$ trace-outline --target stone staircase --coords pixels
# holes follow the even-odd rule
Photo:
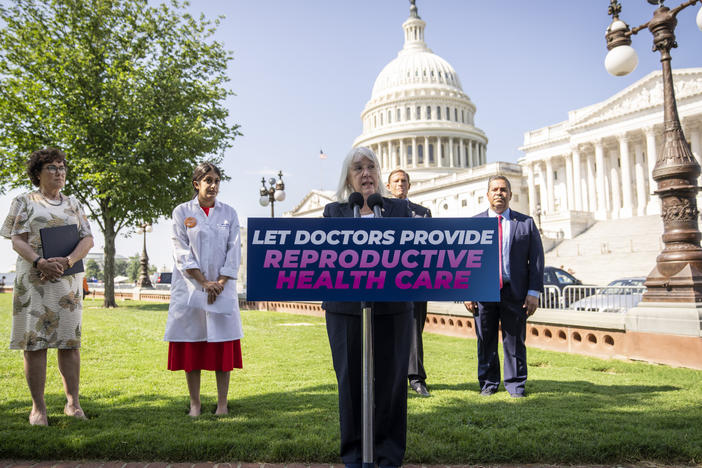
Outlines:
[[[566,270],[572,270],[575,277],[587,284],[605,285],[616,278],[636,276],[647,276],[654,267],[656,258],[664,246],[661,239],[663,228],[661,215],[652,215],[605,221],[599,221],[573,239],[564,240],[554,248],[546,253],[546,265],[560,267]]]

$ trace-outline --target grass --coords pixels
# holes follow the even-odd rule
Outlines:
[[[188,416],[187,390],[183,373],[166,371],[167,344],[161,341],[168,305],[124,301],[117,310],[103,310],[97,300],[87,300],[84,305],[81,404],[91,420],[85,422],[66,417],[62,412],[64,399],[54,351],[50,351],[46,391],[50,428],[30,427],[26,421],[31,404],[23,374],[21,352],[7,350],[11,320],[11,295],[0,293],[0,327],[4,344],[0,350],[0,458],[49,459],[89,459],[187,461],[340,462],[336,385],[323,318],[257,311],[244,311],[243,370],[233,371],[230,392],[230,416],[214,417],[216,390],[213,373],[203,373],[203,416],[193,421]],[[529,349],[529,398],[513,401],[505,391],[488,398],[477,395],[475,341],[425,333],[425,358],[432,398],[409,397],[407,463],[475,464],[506,463],[624,464],[645,461],[694,464],[702,462],[702,372],[640,363],[614,361]]]

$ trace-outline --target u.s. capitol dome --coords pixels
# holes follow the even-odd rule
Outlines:
[[[362,134],[354,141],[354,146],[368,146],[376,152],[386,173],[400,166],[411,174],[412,180],[422,180],[485,164],[487,138],[484,132],[474,126],[475,105],[463,90],[457,73],[447,61],[432,52],[424,41],[425,22],[419,17],[416,6],[411,4],[410,16],[402,25],[404,32],[404,45],[395,59],[388,63],[376,78],[370,98],[361,115],[363,126]]]

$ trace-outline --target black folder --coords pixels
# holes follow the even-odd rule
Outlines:
[[[78,233],[77,225],[72,224],[40,229],[40,234],[44,258],[61,257],[66,257],[73,251],[80,240]],[[63,276],[79,273],[85,271],[82,259],[74,263],[70,269],[64,271]]]

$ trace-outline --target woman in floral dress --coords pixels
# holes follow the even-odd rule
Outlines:
[[[80,353],[82,305],[82,273],[62,276],[64,271],[86,256],[93,244],[93,239],[88,221],[80,204],[74,197],[61,194],[61,190],[65,184],[67,167],[65,155],[57,149],[42,149],[32,153],[27,164],[27,171],[32,183],[38,190],[17,196],[12,202],[9,213],[0,230],[0,235],[11,239],[14,250],[18,253],[13,298],[13,321],[10,348],[24,350],[24,369],[32,400],[32,409],[28,419],[31,425],[48,425],[47,411],[44,399],[48,348],[57,348],[58,364],[67,400],[64,413],[82,420],[86,418],[79,401]],[[40,234],[40,228],[76,224],[81,239],[73,251],[66,257],[43,258]]]

